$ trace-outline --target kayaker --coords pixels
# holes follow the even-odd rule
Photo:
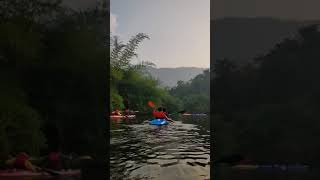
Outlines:
[[[34,172],[36,172],[39,168],[33,165],[29,160],[29,156],[25,152],[21,152],[17,154],[15,158],[11,158],[13,159],[7,161],[7,165],[8,165],[13,168],[20,169],[28,170]]]
[[[162,107],[158,107],[158,109],[154,109],[152,113],[152,116],[153,114],[154,118],[159,119],[163,119],[164,118],[163,114],[159,113],[162,112],[163,108],[162,110]]]
[[[165,118],[169,121],[173,122],[171,118],[168,117],[168,113],[166,109],[166,108],[163,107],[163,113],[165,114]]]
[[[115,109],[112,113],[112,115],[121,116],[121,114],[119,110],[117,109]]]
[[[130,112],[128,104],[124,106],[126,107],[125,108],[123,112],[125,116],[130,115]]]
[[[165,119],[169,121],[173,122],[171,118],[167,117],[166,112],[164,112],[162,107],[158,107],[158,109],[154,109],[152,113],[155,118],[158,119]]]
[[[128,108],[127,107],[124,111],[124,115],[130,115],[130,112]]]

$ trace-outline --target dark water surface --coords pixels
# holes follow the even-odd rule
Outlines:
[[[147,120],[151,117],[137,117],[137,119],[123,120],[110,120],[111,134],[110,172],[112,180],[129,179],[135,179],[133,180],[144,179],[173,180],[202,180],[209,179],[210,175],[210,144],[209,117],[204,117],[174,118],[175,122],[166,126],[159,127],[149,125]]]
[[[214,172],[216,172],[217,173],[213,175],[212,179],[221,180],[316,180],[320,179],[320,168],[317,168],[302,172],[289,172],[281,171],[283,172],[277,171],[269,171],[247,170],[235,170],[230,168],[214,167]]]

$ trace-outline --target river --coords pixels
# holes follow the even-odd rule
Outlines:
[[[137,119],[119,120],[110,120],[110,133],[111,137],[110,142],[111,147],[110,158],[110,171],[112,180],[141,179],[170,180],[202,180],[209,179],[210,175],[210,138],[209,117],[178,117],[174,118],[175,122],[166,126],[161,127],[149,125],[148,122],[149,117],[141,117],[137,116]]]

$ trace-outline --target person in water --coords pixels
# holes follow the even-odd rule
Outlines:
[[[158,109],[154,109],[152,113],[155,118],[158,119],[165,119],[169,121],[173,122],[171,118],[167,117],[166,112],[163,111],[164,108],[160,107]]]
[[[124,111],[124,115],[130,115],[130,112],[128,108],[125,108]]]
[[[12,168],[18,169],[22,169],[27,170],[34,172],[37,172],[37,170],[41,169],[31,163],[30,160],[29,156],[25,152],[21,152],[17,154],[16,157],[13,158],[8,160],[6,163],[6,164]]]

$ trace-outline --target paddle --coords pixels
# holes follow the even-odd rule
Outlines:
[[[149,107],[154,108],[155,108],[155,106],[154,102],[150,101],[148,101],[148,103]]]
[[[179,114],[183,114],[187,111],[186,110],[182,110],[182,111],[175,112],[170,114],[170,115]]]
[[[205,113],[187,113],[182,115],[193,116],[207,116],[207,114]]]

